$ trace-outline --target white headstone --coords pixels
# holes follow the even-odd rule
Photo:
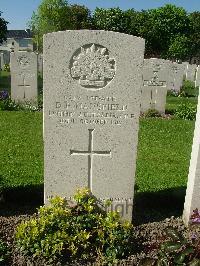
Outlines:
[[[123,217],[131,219],[133,202],[138,134],[140,89],[142,81],[142,68],[144,52],[144,40],[140,38],[115,32],[82,30],[80,31],[69,31],[47,34],[44,38],[44,70],[44,114],[45,188],[45,204],[52,196],[59,195],[70,199],[74,194],[77,188],[88,187],[97,198],[103,202],[107,199],[111,199],[113,209],[119,209]]]
[[[200,66],[198,66],[196,71],[195,82],[195,87],[200,87]]]
[[[152,58],[150,59],[145,59],[144,61],[143,72],[143,83],[141,95],[141,112],[145,112],[150,109],[155,109],[160,112],[163,113],[165,112],[165,107],[166,101],[167,91],[169,84],[169,67],[170,61],[162,59]]]
[[[190,65],[192,64],[188,64],[187,67],[186,76],[186,80],[189,80],[194,82],[195,81],[195,77],[197,65],[194,64]]]
[[[182,62],[182,64],[184,67],[184,73],[186,79],[186,75],[188,67],[189,62],[185,61],[186,62]]]
[[[194,133],[192,150],[190,164],[188,178],[186,194],[184,208],[183,218],[186,224],[190,223],[189,222],[190,217],[192,213],[196,208],[200,211],[200,97],[199,95],[198,102],[196,120]]]
[[[11,69],[11,97],[13,101],[24,103],[28,102],[37,103],[38,90],[37,81],[37,55],[33,52],[19,51],[17,52],[12,52],[11,55],[11,61],[10,65]]]
[[[181,64],[179,64],[175,62],[171,62],[170,67],[170,84],[169,89],[174,91],[179,92],[181,87],[183,84],[183,80],[184,76],[185,66]]]

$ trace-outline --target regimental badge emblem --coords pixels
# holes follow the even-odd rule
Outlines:
[[[70,64],[70,69],[72,78],[77,80],[81,86],[90,89],[100,89],[104,87],[114,78],[115,74],[115,59],[109,57],[109,53],[108,49],[100,45],[96,44],[88,44],[83,46],[76,51],[72,57]]]
[[[30,57],[29,59],[26,55],[23,55],[19,56],[17,60],[20,68],[25,68],[29,66],[30,64]]]

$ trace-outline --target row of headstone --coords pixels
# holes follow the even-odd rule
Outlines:
[[[141,99],[141,112],[145,112],[150,109],[155,109],[161,113],[165,113],[165,108],[167,92],[169,90],[176,91],[174,92],[179,92],[183,82],[184,72],[185,66],[168,60],[153,58],[144,60],[143,75],[143,83],[141,91],[142,96]]]
[[[171,90],[179,92],[182,85],[184,74],[189,78],[194,74],[195,65],[190,66],[187,62],[180,64],[167,60],[152,58],[150,59],[145,59],[143,69],[143,83],[141,91],[141,112],[145,112],[150,109],[155,109],[164,114],[165,109],[167,90]],[[42,74],[43,70],[43,56],[44,55],[40,54],[33,56],[33,52],[20,51],[12,53],[11,66],[11,72],[12,76],[11,81],[11,96],[13,100],[23,102],[30,102],[37,103],[37,89],[36,91],[37,81],[36,82],[37,71]],[[30,65],[26,67],[20,58],[26,58],[30,61]],[[199,77],[196,80],[196,86],[198,86],[198,81]],[[37,59],[37,70],[35,67],[35,63]],[[26,69],[29,70],[25,76]],[[21,69],[23,69],[23,73],[21,73]],[[31,70],[29,69],[33,66]],[[198,77],[200,75],[195,75]],[[29,73],[32,72],[32,75]],[[31,82],[29,81],[31,78]],[[25,84],[28,82],[29,84]]]
[[[184,78],[191,81],[195,81],[195,87],[200,86],[200,68],[195,65],[191,65],[187,62],[180,63],[172,62],[168,60],[158,59],[156,58],[144,59],[143,76],[143,83],[141,91],[142,96],[141,97],[141,112],[145,112],[151,109],[155,109],[161,113],[165,113],[165,108],[167,92],[169,90],[179,93],[182,86]]]
[[[165,111],[165,106],[167,91],[169,84],[167,77],[169,76],[169,61],[168,61],[161,59],[152,58],[150,59],[145,59],[144,61],[143,72],[143,82],[141,92],[141,112],[145,112],[150,109],[155,109],[162,113],[166,112]]]

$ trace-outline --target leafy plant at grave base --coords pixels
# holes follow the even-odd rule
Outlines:
[[[200,211],[196,208],[197,209],[193,210],[193,213],[190,218],[190,223],[193,224],[200,224]]]
[[[167,92],[167,96],[170,96],[179,97],[179,95],[180,95],[178,91],[172,90],[168,90]]]
[[[174,266],[179,265],[196,266],[200,265],[200,240],[197,238],[194,243],[189,243],[187,239],[182,236],[176,229],[170,227],[166,229],[166,241],[160,245],[157,252],[158,256],[158,259],[147,258],[142,260],[141,259],[140,266],[144,265],[148,266],[152,265],[161,266]]]
[[[6,243],[4,243],[0,238],[0,265],[6,265],[6,263],[9,257],[10,253],[9,249]]]
[[[198,95],[198,93],[199,89],[197,88],[195,88],[195,86],[194,82],[189,80],[185,80],[183,83],[183,85],[181,89],[180,95],[183,97],[197,97]]]
[[[38,217],[22,223],[18,227],[16,231],[15,240],[17,246],[22,253],[27,256],[45,258],[48,262],[55,263],[55,261],[69,261],[82,260],[99,262],[103,265],[111,265],[119,259],[124,257],[132,252],[134,248],[133,226],[127,222],[120,222],[120,218],[118,212],[106,212],[99,208],[97,199],[92,195],[88,189],[79,189],[74,197],[74,202],[65,200],[59,197],[52,198],[50,206],[40,207],[38,211]]]
[[[32,112],[37,111],[39,111],[40,110],[39,105],[38,107],[36,103],[35,105],[32,103],[27,101],[26,103],[20,103],[19,106],[19,110],[28,111]]]
[[[153,117],[161,117],[161,116],[160,112],[154,109],[150,109],[148,110],[144,113],[144,117],[148,118]]]
[[[184,103],[180,105],[176,108],[175,112],[175,116],[178,118],[188,120],[195,120],[196,114],[196,107],[194,106],[190,103]]]
[[[4,90],[5,91],[0,91],[0,110],[5,111],[17,111],[21,110],[28,111],[36,111],[40,110],[39,106],[35,105],[34,106],[31,102],[21,103],[15,103],[15,101],[12,101],[10,97],[8,92]]]
[[[0,100],[0,110],[3,111],[15,111],[19,110],[19,106],[13,102],[9,97],[8,99],[4,100]]]
[[[9,98],[5,99],[1,100],[0,98],[0,110],[5,111],[5,110],[10,111],[18,111],[20,108],[19,104],[16,103]]]
[[[5,100],[9,98],[9,93],[5,90],[1,91],[0,92],[0,100]]]
[[[3,68],[3,71],[10,72],[10,65],[9,64],[5,64]]]

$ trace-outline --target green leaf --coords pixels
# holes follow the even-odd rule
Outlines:
[[[166,231],[167,235],[172,238],[172,240],[181,242],[183,244],[187,243],[187,241],[176,229],[169,227],[171,228],[167,228]]]
[[[158,259],[156,266],[168,266],[168,262],[167,258],[163,258],[159,260]]]
[[[183,254],[188,255],[194,252],[194,248],[193,247],[190,247],[186,248],[183,252]]]
[[[167,252],[172,252],[176,251],[180,248],[181,248],[182,245],[180,243],[176,243],[169,241],[170,242],[166,242],[161,245],[161,249]]]
[[[182,264],[184,262],[186,255],[183,253],[176,255],[174,259],[174,262],[178,264]]]
[[[190,266],[200,266],[200,260],[195,258],[196,259],[194,259],[187,265]]]
[[[167,228],[166,231],[167,236],[171,237],[173,240],[179,241],[181,239],[181,235],[178,233],[178,231],[170,227],[171,228]]]

